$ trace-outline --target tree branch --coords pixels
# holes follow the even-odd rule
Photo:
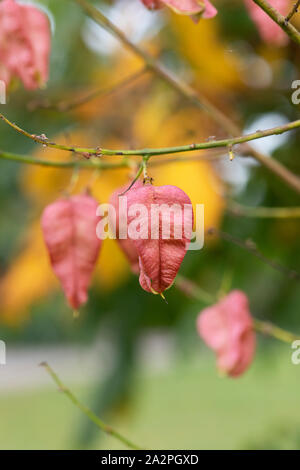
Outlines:
[[[100,157],[105,155],[114,156],[145,156],[150,157],[158,155],[162,155],[179,153],[216,148],[232,148],[234,145],[246,143],[250,141],[259,139],[268,136],[281,134],[300,127],[300,119],[287,124],[262,131],[258,131],[247,135],[226,139],[210,141],[201,143],[194,143],[180,146],[157,148],[148,148],[132,150],[122,149],[115,150],[102,148],[86,148],[64,145],[52,142],[44,135],[40,135],[32,134],[13,123],[3,115],[0,114],[1,119],[18,132],[36,142],[48,147],[80,154],[87,158],[94,156]],[[289,181],[296,191],[300,194],[300,178],[291,173],[276,161],[263,156],[272,167],[276,167],[276,173]]]
[[[222,128],[230,135],[235,136],[241,135],[242,133],[238,126],[204,96],[188,85],[182,82],[168,71],[155,59],[149,55],[128,39],[125,34],[97,9],[86,0],[71,0],[78,3],[89,16],[96,22],[121,41],[126,48],[141,58],[148,68],[167,83],[175,90],[181,94],[187,100],[198,108],[206,110],[214,120]],[[281,179],[292,188],[299,193],[300,189],[299,179],[291,172],[280,163],[259,152],[247,145],[247,149],[249,154]]]
[[[97,159],[92,159],[87,161],[83,160],[78,161],[78,160],[63,161],[63,162],[56,161],[44,160],[29,156],[25,155],[17,154],[6,152],[0,150],[0,159],[3,159],[20,163],[30,164],[47,167],[51,167],[63,169],[68,169],[77,167],[94,170],[97,169],[105,170],[108,169],[117,169],[126,167],[131,168],[130,162],[123,160],[118,163],[107,162]]]
[[[283,31],[285,31],[288,36],[295,42],[300,46],[300,33],[293,25],[289,23],[287,19],[282,15],[272,6],[265,0],[253,0],[270,18],[278,24]]]
[[[121,434],[105,423],[87,407],[81,403],[71,391],[67,388],[65,386],[54,371],[48,364],[46,361],[40,364],[44,368],[59,388],[59,390],[65,394],[88,418],[90,420],[100,429],[107,434],[111,435],[128,447],[135,450],[140,450],[142,449],[123,436]]]

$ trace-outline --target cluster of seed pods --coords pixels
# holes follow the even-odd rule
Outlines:
[[[125,189],[120,187],[111,197],[110,202],[116,210],[117,220],[116,230],[118,243],[128,259],[133,272],[139,274],[140,284],[144,290],[157,294],[161,294],[172,285],[185,255],[192,235],[193,221],[193,215],[191,201],[184,191],[174,186],[155,186],[136,182],[132,188],[123,196],[126,200],[126,214],[119,211],[119,197]],[[97,236],[96,229],[99,218],[96,214],[98,202],[90,196],[86,194],[57,200],[45,209],[42,216],[42,229],[53,269],[60,281],[70,305],[76,309],[87,300],[87,290],[102,242]],[[131,210],[136,204],[142,205],[145,210],[145,217],[139,220],[139,224],[147,226],[147,232],[143,238],[132,238],[128,230],[124,239],[119,237],[119,222],[123,216],[128,220],[128,226],[135,220]],[[161,227],[168,216],[169,230],[169,236],[165,238]],[[161,208],[154,222],[151,208],[153,204]],[[170,209],[175,206],[181,211],[178,218]],[[184,206],[190,206],[189,216],[184,216]],[[153,227],[156,233],[156,238],[152,237]],[[181,236],[176,236],[180,229]]]
[[[187,217],[183,217],[183,210],[179,218],[169,208],[191,206],[191,202],[186,193],[176,186],[156,186],[137,181],[128,191],[126,187],[119,188],[111,195],[110,204],[115,208],[115,233],[120,247],[127,258],[133,272],[139,275],[139,281],[142,288],[150,293],[163,295],[164,291],[172,285],[185,255],[191,238],[193,225],[193,215],[192,208]],[[101,246],[102,240],[98,238],[96,229],[99,221],[97,214],[98,202],[88,194],[82,194],[59,199],[45,208],[41,220],[42,228],[52,267],[60,282],[71,307],[76,310],[88,300],[88,289]],[[231,292],[215,304],[203,310],[199,315],[197,321],[197,331],[204,341],[217,354],[217,365],[220,372],[231,377],[237,377],[247,370],[253,359],[255,351],[255,334],[247,296],[241,291],[236,290]],[[136,215],[136,207],[142,207],[146,209],[138,219],[139,231],[141,235],[141,226],[145,227],[145,237],[131,237],[129,228]],[[162,228],[167,217],[170,224],[169,238],[164,238]],[[160,208],[158,216],[152,224],[153,213],[150,207],[154,204]],[[125,220],[128,224],[125,236],[121,234],[120,226]],[[126,204],[120,207],[119,200],[120,196],[126,199]],[[181,228],[181,237],[174,237],[178,228]],[[153,226],[157,236],[152,238]]]

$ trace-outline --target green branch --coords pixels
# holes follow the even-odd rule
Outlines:
[[[300,46],[300,33],[293,25],[289,23],[288,18],[286,18],[282,15],[271,5],[265,0],[253,0],[273,21],[277,23],[280,28],[295,42]]]
[[[125,160],[118,163],[106,162],[98,159],[82,160],[78,161],[78,160],[65,161],[61,162],[58,161],[44,160],[29,156],[25,155],[17,154],[6,152],[0,150],[0,159],[3,159],[20,163],[30,164],[47,167],[51,167],[63,169],[67,169],[79,167],[82,168],[94,170],[97,169],[117,169],[126,167],[131,168],[130,164]]]
[[[123,149],[107,149],[98,147],[96,148],[87,148],[65,145],[49,141],[47,137],[43,135],[32,134],[13,123],[8,119],[4,115],[0,114],[0,118],[16,131],[38,143],[48,147],[80,154],[86,157],[96,156],[100,157],[105,155],[112,156],[143,156],[151,157],[161,155],[189,152],[200,150],[216,148],[225,148],[232,149],[233,145],[241,144],[269,136],[282,134],[300,127],[300,119],[286,124],[262,131],[257,131],[253,133],[242,136],[226,139],[208,141],[200,143],[194,143],[186,145],[157,148],[148,148],[131,150]],[[300,194],[300,179],[295,176],[297,179],[297,189]]]
[[[128,447],[135,450],[140,450],[142,449],[123,436],[121,434],[105,423],[87,407],[81,403],[71,391],[67,388],[65,386],[51,367],[45,362],[39,364],[44,367],[47,372],[59,388],[59,390],[65,394],[88,418],[90,420],[99,428],[105,433],[114,437]]]

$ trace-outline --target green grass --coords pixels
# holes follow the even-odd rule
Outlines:
[[[300,448],[300,366],[292,365],[290,359],[291,349],[287,346],[280,349],[280,353],[265,352],[261,351],[251,370],[241,378],[233,380],[217,377],[212,356],[201,355],[196,362],[176,364],[168,373],[142,374],[138,380],[132,407],[124,411],[111,422],[119,431],[138,444],[147,448],[192,449],[206,449],[273,448]],[[22,391],[0,395],[0,449],[71,449],[74,429],[81,422],[82,416],[63,394],[57,391],[49,379],[49,388],[35,391]],[[106,437],[93,443],[93,448],[119,449],[123,448],[114,438]],[[87,402],[87,389],[71,387],[83,402]]]

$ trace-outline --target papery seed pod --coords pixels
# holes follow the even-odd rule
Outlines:
[[[208,346],[214,350],[217,356],[217,366],[220,372],[228,375],[232,377],[236,377],[242,374],[251,365],[255,352],[255,336],[253,322],[249,308],[248,299],[244,292],[235,289],[216,304],[204,309],[199,315],[197,321],[197,329],[199,334]]]
[[[127,229],[126,232],[126,238],[120,238],[120,234],[119,232],[120,226],[120,222],[124,224],[124,226],[127,225],[127,213],[128,203],[127,196],[130,192],[142,187],[143,187],[142,181],[137,180],[131,188],[126,192],[127,188],[129,187],[130,183],[119,188],[112,194],[109,201],[115,209],[116,220],[115,231],[118,243],[128,260],[130,264],[132,272],[138,275],[139,271],[139,257],[135,246],[133,242],[128,238]],[[126,198],[126,200],[120,201],[120,197],[122,198]],[[115,222],[110,219],[110,224],[113,224]],[[126,203],[126,208],[124,203],[124,202]]]
[[[97,201],[88,195],[77,195],[67,198],[59,199],[45,208],[41,221],[44,238],[49,254],[52,267],[54,271],[61,283],[67,299],[71,307],[78,309],[81,305],[87,301],[87,291],[95,264],[98,256],[102,241],[96,237],[96,227],[100,217],[95,216],[98,205]]]
[[[50,24],[46,14],[39,9],[32,5],[26,5],[18,3],[14,0],[4,0],[0,2],[0,79],[4,81],[8,86],[14,77],[19,78],[27,89],[35,89],[47,82],[48,76],[49,55],[51,44],[51,37]]]
[[[128,193],[128,234],[135,246],[139,256],[140,274],[140,285],[145,290],[156,294],[160,294],[170,287],[174,280],[185,255],[192,235],[193,221],[193,213],[191,201],[184,191],[175,186],[168,185],[162,186],[154,186],[148,184]]]
[[[268,43],[273,44],[280,46],[287,44],[288,40],[288,37],[281,27],[274,22],[261,8],[261,7],[254,3],[253,0],[245,0],[245,4],[247,8],[252,19],[256,25],[258,29],[260,35],[264,41]],[[289,10],[290,4],[289,0],[269,0],[270,5],[274,7],[277,10],[283,15],[287,14]]]

